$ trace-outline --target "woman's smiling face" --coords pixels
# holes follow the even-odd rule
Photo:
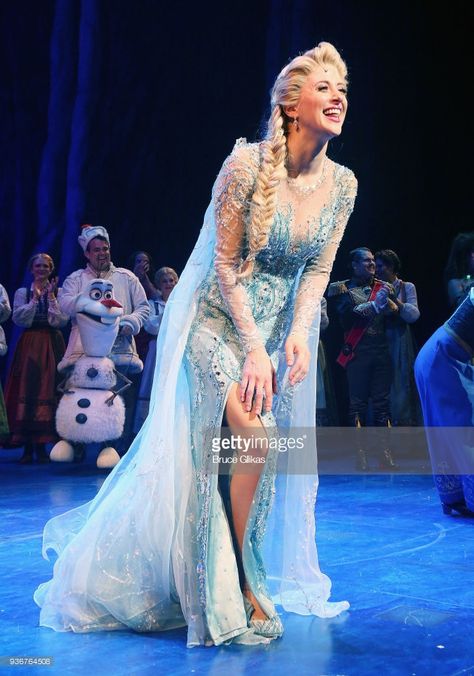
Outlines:
[[[328,139],[340,135],[347,110],[347,85],[345,80],[340,74],[336,67],[328,64],[324,69],[318,65],[308,77],[301,90],[301,94],[298,103],[294,108],[294,113],[287,111],[290,117],[296,115],[301,132],[306,132],[325,135]]]

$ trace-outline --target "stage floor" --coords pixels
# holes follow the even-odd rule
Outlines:
[[[283,613],[285,636],[267,646],[228,646],[187,649],[185,629],[147,635],[122,632],[87,634],[57,633],[38,626],[38,610],[31,597],[36,586],[50,577],[52,564],[41,558],[41,529],[48,518],[91,499],[107,475],[95,469],[92,461],[79,465],[17,465],[17,451],[0,451],[1,492],[0,561],[2,580],[0,594],[0,674],[115,674],[200,674],[225,675],[298,673],[316,676],[368,675],[449,676],[474,674],[474,521],[458,516],[443,516],[431,476],[425,474],[371,475],[322,475],[317,506],[317,539],[321,567],[333,580],[332,600],[349,600],[352,608],[336,619],[324,620]],[[53,657],[54,666],[8,667],[7,657]]]

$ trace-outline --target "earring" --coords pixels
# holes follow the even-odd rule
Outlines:
[[[299,123],[298,118],[299,117],[296,117],[292,120],[295,127],[295,131],[298,132],[300,131]]]

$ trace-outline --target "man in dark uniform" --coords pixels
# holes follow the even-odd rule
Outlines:
[[[349,425],[356,427],[365,427],[370,399],[372,404],[373,424],[378,427],[387,429],[390,425],[390,392],[392,376],[392,368],[388,342],[385,331],[385,316],[397,312],[398,308],[394,301],[395,292],[391,285],[375,278],[375,260],[372,252],[363,246],[350,252],[352,275],[350,279],[330,284],[327,295],[331,305],[338,314],[344,331],[344,343],[337,362],[346,369],[349,394]],[[392,469],[396,468],[386,436],[380,435],[381,449],[380,466]],[[366,448],[359,448],[357,465],[363,472],[369,469]]]

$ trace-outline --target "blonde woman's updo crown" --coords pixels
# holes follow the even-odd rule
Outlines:
[[[240,278],[248,277],[253,272],[255,256],[268,244],[270,229],[275,213],[277,192],[279,181],[286,176],[288,117],[284,111],[284,107],[298,104],[301,90],[308,76],[319,66],[324,67],[330,65],[335,67],[343,80],[347,81],[347,67],[339,53],[333,45],[327,42],[321,42],[317,46],[294,58],[284,67],[277,77],[271,92],[271,111],[264,140],[261,144],[261,161],[251,202],[247,236],[248,240],[248,254],[240,269]]]
[[[167,275],[171,275],[176,283],[178,282],[179,278],[177,272],[173,268],[164,266],[164,267],[159,268],[156,272],[154,277],[154,281],[155,285],[159,285],[163,277]]]
[[[54,262],[52,258],[49,254],[41,252],[35,254],[31,256],[28,262],[27,266],[30,271],[32,270],[33,265],[38,258],[43,258],[48,264],[52,273],[55,267]]]

